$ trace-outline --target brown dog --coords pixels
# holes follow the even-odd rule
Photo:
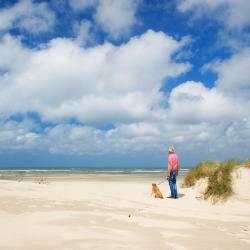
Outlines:
[[[158,184],[152,183],[152,191],[151,195],[153,195],[154,193],[155,197],[155,198],[159,198],[163,199],[163,196],[157,185]]]

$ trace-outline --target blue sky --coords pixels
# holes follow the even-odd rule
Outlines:
[[[191,166],[202,160],[212,160],[234,158],[242,160],[249,158],[250,130],[250,4],[249,0],[203,0],[171,0],[167,1],[119,0],[80,0],[42,1],[20,0],[20,1],[0,1],[0,166],[104,166],[141,167],[148,166],[164,167],[166,163],[168,145],[174,145],[181,158],[182,166]]]

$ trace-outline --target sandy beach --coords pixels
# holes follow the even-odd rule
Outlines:
[[[216,249],[250,249],[250,196],[246,186],[249,181],[249,170],[245,170],[236,176],[241,184],[235,183],[235,195],[226,203],[213,205],[208,201],[200,199],[198,193],[200,187],[185,189],[179,188],[179,200],[165,198],[169,195],[169,188],[166,181],[159,186],[164,196],[164,200],[156,199],[151,196],[151,182],[159,183],[164,177],[159,175],[121,174],[46,174],[44,178],[38,175],[24,176],[16,175],[16,173],[2,173],[0,179],[0,249],[7,250],[19,249],[26,250],[58,249],[62,250],[71,249]],[[178,187],[182,179],[178,178]]]

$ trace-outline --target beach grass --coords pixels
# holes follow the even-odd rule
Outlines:
[[[47,181],[47,177],[43,176],[39,176],[39,177],[35,179],[35,182],[39,184],[45,184],[49,181]]]
[[[224,161],[223,162],[215,161],[205,161],[200,163],[188,173],[183,182],[181,187],[190,187],[194,185],[200,179],[208,177],[208,184],[206,189],[204,193],[204,199],[211,198],[212,202],[215,203],[220,200],[223,201],[227,199],[233,192],[232,187],[232,178],[231,174],[234,168],[240,165],[240,161],[235,159]]]
[[[244,164],[244,165],[246,168],[250,168],[250,159],[247,159]]]

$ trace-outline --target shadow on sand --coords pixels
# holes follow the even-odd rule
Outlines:
[[[181,193],[178,193],[178,198],[183,198],[185,195]]]

